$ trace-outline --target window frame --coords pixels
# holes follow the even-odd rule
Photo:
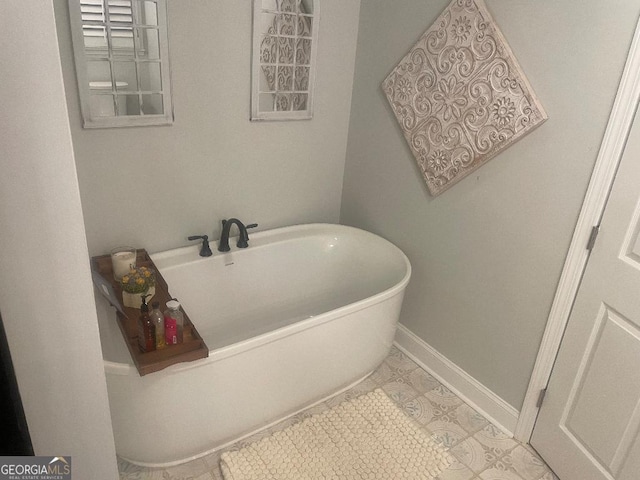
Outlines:
[[[308,68],[307,88],[299,90],[295,89],[295,72],[292,81],[293,86],[292,90],[279,91],[276,85],[272,90],[261,90],[261,81],[264,74],[263,67],[272,67],[276,69],[280,66],[278,59],[273,63],[262,63],[261,53],[263,38],[271,36],[262,31],[263,19],[263,14],[290,15],[292,12],[282,10],[263,7],[263,0],[253,0],[253,27],[251,112],[250,120],[254,121],[273,120],[304,120],[313,118],[313,111],[318,42],[318,32],[320,13],[320,0],[299,0],[302,5],[309,1],[313,4],[310,12],[293,12],[296,14],[311,19],[311,36],[299,36],[297,32],[291,35],[277,33],[272,37],[277,40],[290,37],[296,40],[310,40],[311,44],[308,64],[297,64],[296,53],[292,54],[294,58],[292,65],[286,64],[285,66],[292,68],[293,73],[299,67]],[[276,110],[278,92],[289,96],[299,94],[307,95],[305,110]],[[260,110],[260,95],[274,94],[274,110]],[[278,6],[281,0],[271,0]],[[279,57],[279,53],[275,55]]]
[[[156,3],[159,58],[151,60],[139,57],[145,52],[143,48],[129,47],[112,48],[110,38],[110,33],[106,34],[106,46],[85,47],[84,22],[82,15],[82,5],[86,0],[69,0],[69,12],[80,105],[84,128],[103,128],[160,125],[171,125],[174,120],[171,86],[171,78],[168,45],[167,0],[144,0]],[[110,96],[114,103],[114,114],[117,110],[118,96],[137,97],[142,112],[142,100],[144,95],[160,95],[162,99],[163,114],[148,114],[101,116],[93,115],[91,108],[91,97],[102,94]],[[139,81],[135,90],[127,91],[118,90],[113,66],[123,59],[121,54],[126,51],[134,54],[124,62],[134,64],[136,72],[140,71],[140,65],[147,63],[159,63],[161,88],[154,90],[142,90]],[[108,62],[111,78],[106,80],[107,86],[102,93],[91,93],[90,82],[88,71],[88,59]],[[136,33],[146,25],[136,23],[136,9],[139,4],[137,0],[125,0],[131,3],[132,31],[132,40],[136,43]],[[103,0],[110,3],[119,4],[124,0]],[[109,19],[104,20],[104,29],[110,28]],[[100,21],[90,24],[100,27]],[[110,82],[111,90],[107,89]]]

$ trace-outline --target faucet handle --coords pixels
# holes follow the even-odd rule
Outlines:
[[[257,223],[253,223],[245,226],[245,230],[248,230],[257,227],[258,225]],[[246,232],[246,240],[248,241],[249,239],[248,232]]]
[[[188,240],[197,240],[201,239],[203,240],[201,250],[200,252],[200,256],[207,257],[212,255],[212,252],[209,245],[208,240],[208,236],[206,235],[197,235],[195,236],[190,236],[189,235]]]
[[[253,228],[257,227],[259,225],[257,223],[251,224],[244,226],[244,229],[241,230],[239,239],[236,245],[240,248],[246,248],[248,247],[248,243],[249,237],[247,230]]]

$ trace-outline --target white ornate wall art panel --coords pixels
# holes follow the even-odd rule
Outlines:
[[[472,172],[545,121],[547,116],[502,34],[491,16],[482,0],[453,0],[445,10],[383,82],[382,87],[432,195],[438,195]]]

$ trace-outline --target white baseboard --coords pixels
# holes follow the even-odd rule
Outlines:
[[[448,359],[404,326],[399,323],[395,338],[395,345],[469,405],[508,435],[513,436],[520,412]]]

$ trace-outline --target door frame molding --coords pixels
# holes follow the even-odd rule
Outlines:
[[[539,410],[537,405],[540,392],[547,386],[563,335],[590,253],[586,248],[593,226],[599,226],[618,167],[620,163],[640,98],[640,21],[638,21],[611,113],[584,201],[572,239],[553,302],[524,401],[514,433],[516,439],[527,443],[530,439]]]

